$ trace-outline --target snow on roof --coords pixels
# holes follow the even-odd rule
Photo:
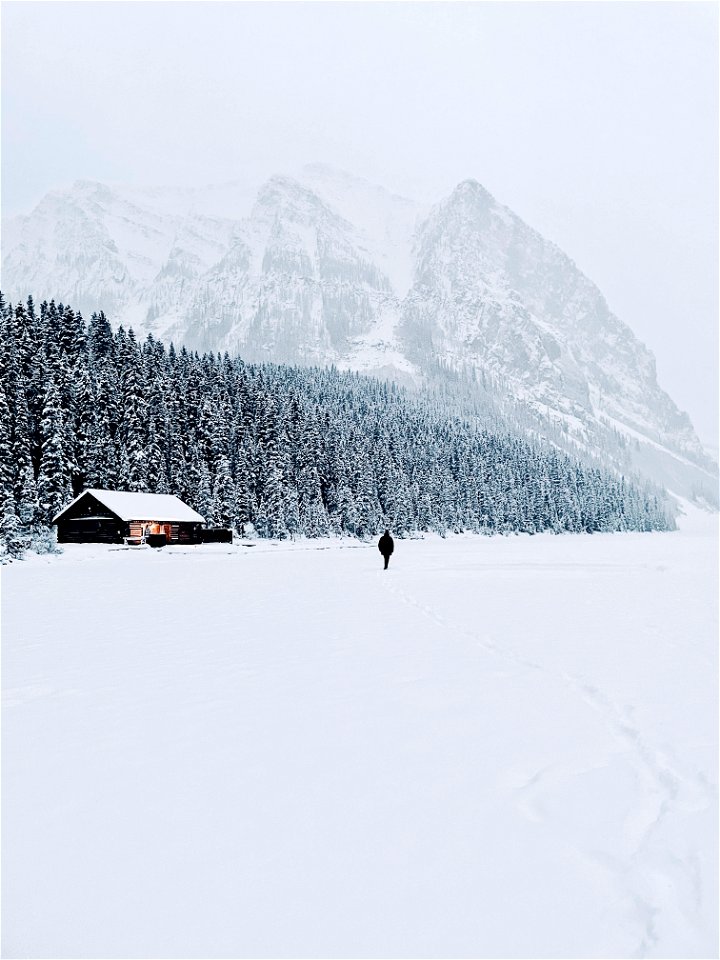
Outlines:
[[[199,514],[174,495],[111,491],[95,489],[86,490],[53,518],[53,524],[75,503],[87,494],[91,495],[124,521],[136,520],[143,521],[184,522],[204,523],[205,519]]]

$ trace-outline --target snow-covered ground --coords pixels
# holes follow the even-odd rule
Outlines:
[[[350,541],[134,551],[70,546],[60,558],[32,558],[3,570],[3,956],[13,957],[717,957],[717,518],[693,513],[681,532],[669,534],[400,540],[387,573],[374,546]]]

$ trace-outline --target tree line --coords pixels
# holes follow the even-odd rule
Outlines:
[[[11,556],[48,531],[54,515],[84,488],[175,493],[213,524],[264,537],[351,535],[366,538],[387,526],[400,535],[416,531],[497,533],[659,530],[673,527],[657,490],[576,460],[545,443],[502,432],[478,418],[459,416],[437,396],[412,394],[395,385],[340,370],[246,363],[241,359],[168,347],[150,335],[140,344],[131,330],[113,329],[102,311],[86,322],[78,311],[56,302],[6,304],[0,297],[0,547]]]

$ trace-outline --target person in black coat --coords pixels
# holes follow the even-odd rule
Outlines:
[[[384,533],[381,537],[378,543],[378,548],[385,560],[384,569],[388,569],[389,560],[394,548],[394,542],[389,530],[386,529]]]

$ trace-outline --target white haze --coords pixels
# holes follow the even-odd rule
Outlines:
[[[437,200],[461,180],[473,176],[544,235],[558,243],[603,290],[613,310],[656,352],[660,382],[690,414],[701,436],[711,441],[717,433],[718,12],[715,4],[455,3],[7,3],[3,5],[3,214],[28,211],[45,191],[80,178],[140,183],[181,184],[258,179],[317,160],[335,164],[418,198]]]

